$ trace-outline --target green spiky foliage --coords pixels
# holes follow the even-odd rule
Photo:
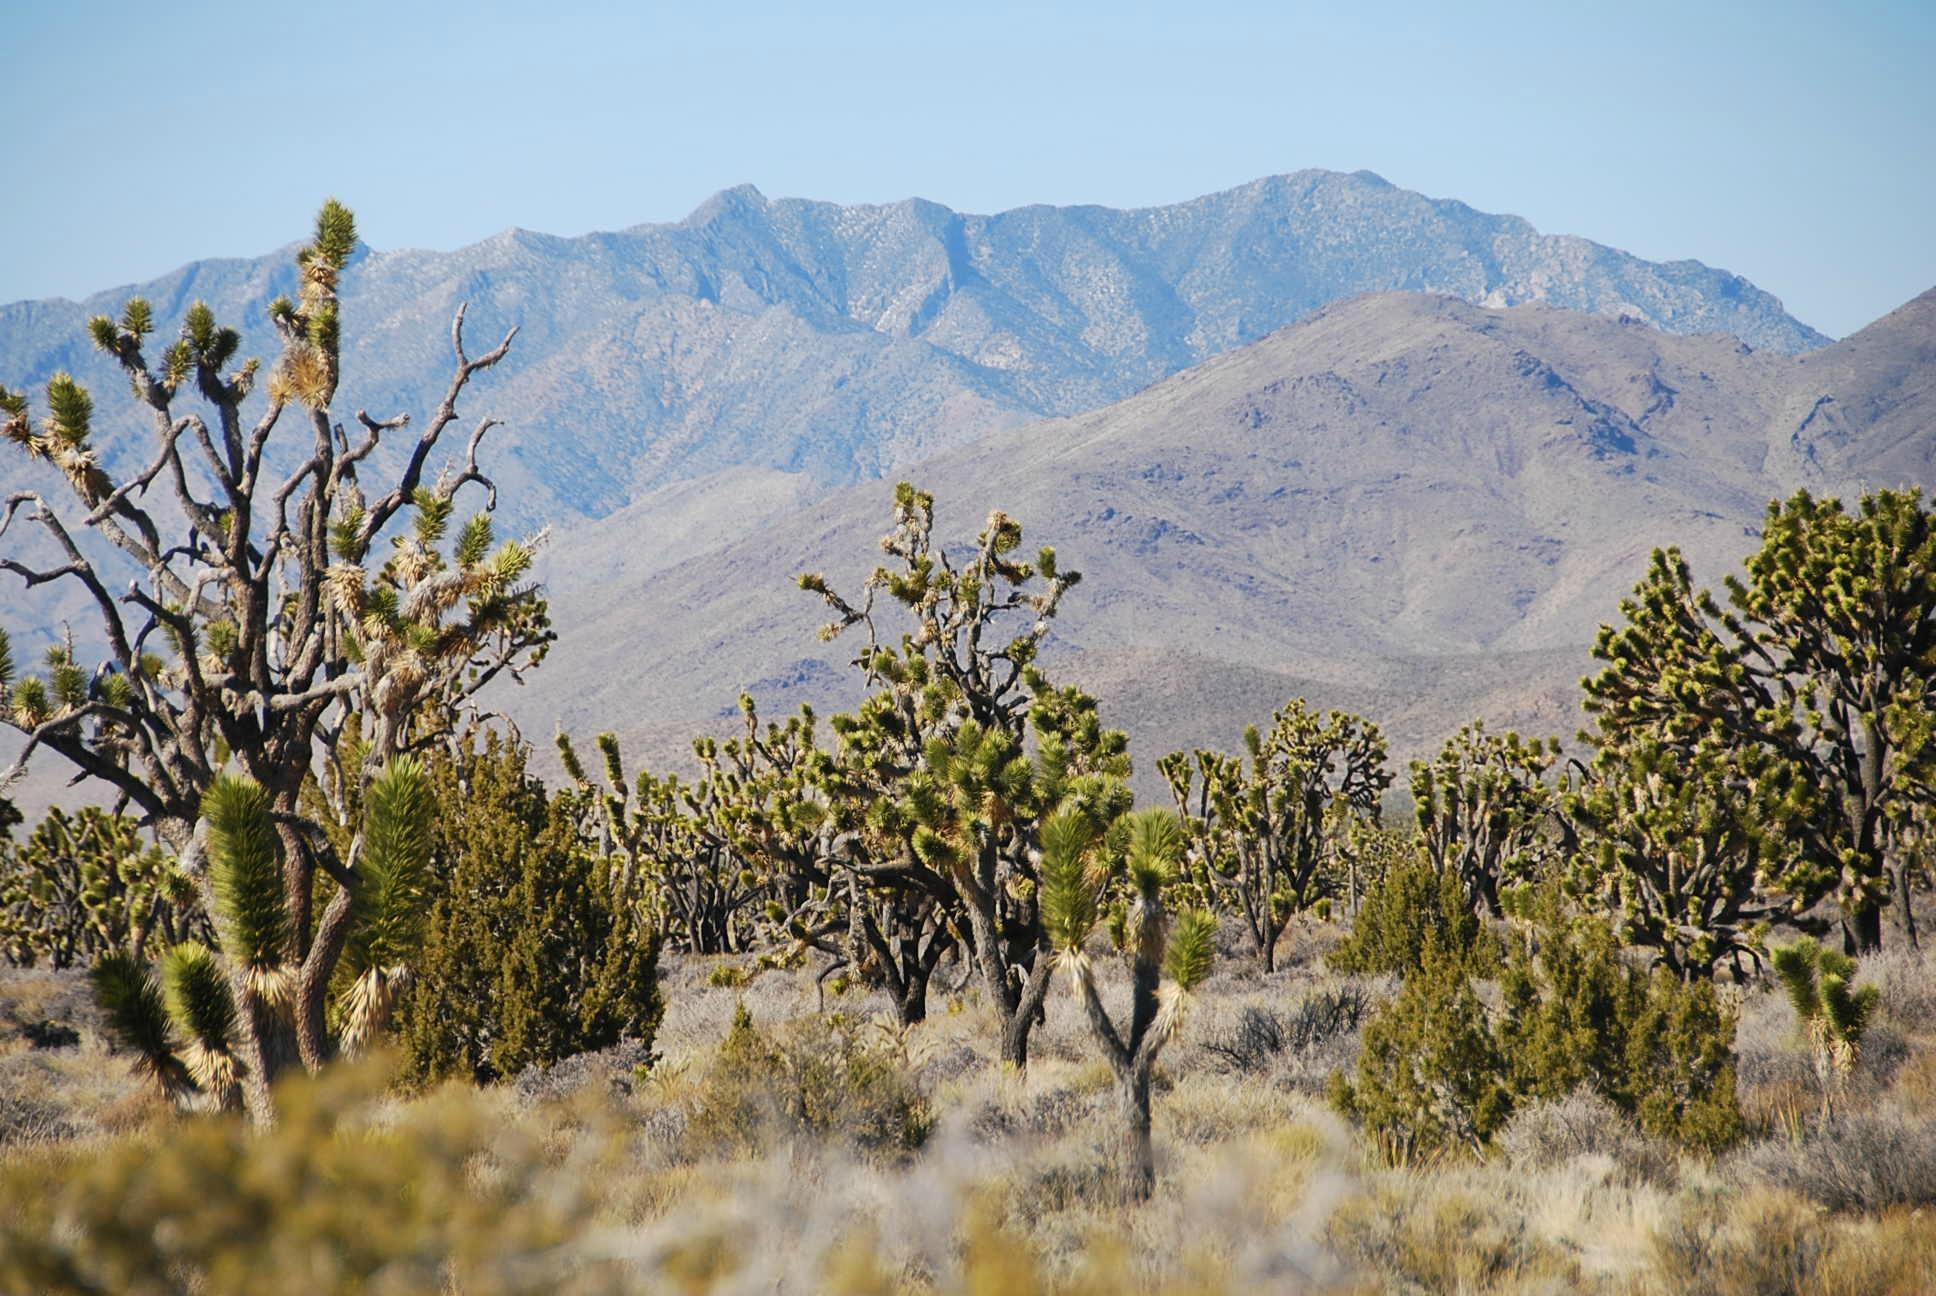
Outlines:
[[[538,664],[552,638],[544,601],[530,574],[536,540],[499,537],[465,505],[494,511],[497,491],[477,458],[488,418],[454,457],[445,440],[473,379],[508,354],[512,334],[481,356],[466,350],[461,306],[450,335],[454,375],[429,418],[373,417],[342,400],[345,319],[337,295],[356,248],[354,216],[333,199],[319,210],[313,238],[298,254],[299,289],[267,310],[281,350],[266,372],[208,302],[191,302],[175,322],[141,299],[88,324],[90,338],[121,370],[150,444],[129,450],[140,474],[115,480],[96,453],[94,397],[69,375],[55,376],[37,410],[22,393],[0,389],[0,435],[20,453],[55,464],[69,485],[60,499],[29,496],[14,511],[64,562],[46,570],[9,557],[0,566],[33,587],[68,588],[95,612],[101,661],[84,661],[65,643],[40,672],[0,681],[0,720],[26,735],[16,765],[52,751],[152,830],[192,877],[203,874],[203,799],[225,769],[263,788],[278,845],[288,1021],[239,1002],[245,1054],[266,1045],[257,1028],[293,1033],[287,1060],[317,1069],[336,1052],[329,1014],[361,858],[361,794],[395,755],[450,737],[474,717],[477,691]],[[247,1068],[251,1116],[266,1121],[279,1045]],[[274,911],[263,894],[248,909],[266,922]]]
[[[661,1012],[656,977],[658,937],[648,917],[632,905],[595,839],[596,820],[581,791],[552,794],[528,771],[528,750],[493,733],[465,739],[454,756],[438,756],[427,769],[432,803],[431,906],[409,996],[401,1014],[406,1075],[420,1083],[453,1076],[489,1081],[631,1038],[650,1048]]]
[[[1470,897],[1456,870],[1436,868],[1414,838],[1408,851],[1390,865],[1369,889],[1347,937],[1326,958],[1335,969],[1359,973],[1408,975],[1419,970],[1427,959],[1443,956],[1486,972],[1498,963],[1497,944],[1474,914]]]
[[[139,959],[152,941],[165,945],[213,937],[193,881],[174,857],[146,840],[133,819],[88,806],[71,813],[53,809],[23,842],[0,841],[0,958],[18,966],[84,967],[109,950],[122,950]]]
[[[1337,844],[1354,820],[1376,821],[1391,776],[1385,765],[1386,743],[1375,723],[1339,710],[1322,716],[1295,698],[1278,712],[1267,735],[1252,725],[1244,734],[1248,761],[1207,750],[1170,754],[1158,763],[1192,837],[1192,864],[1196,880],[1239,915],[1267,972],[1276,969],[1277,947],[1291,915],[1337,890],[1326,870],[1338,859]]]
[[[184,1063],[193,1081],[221,1111],[240,1108],[242,1064],[235,1049],[239,1019],[226,975],[214,951],[196,941],[173,946],[160,963],[160,982],[167,1011],[184,1042]]]
[[[814,779],[828,757],[817,745],[815,716],[807,707],[783,723],[762,725],[751,697],[743,697],[743,734],[723,741],[704,737],[693,744],[702,774],[691,782],[642,770],[630,781],[615,734],[600,734],[596,741],[602,764],[597,776],[590,775],[567,736],[557,738],[563,763],[591,805],[613,853],[618,883],[652,920],[667,947],[697,954],[745,954],[761,946],[795,940],[805,915],[822,911],[829,880],[817,845],[828,815]]]
[[[1764,880],[1782,875],[1788,863],[1793,824],[1802,801],[1785,779],[1791,767],[1769,762],[1753,749],[1731,750],[1709,741],[1686,747],[1662,743],[1642,733],[1629,733],[1603,743],[1590,774],[1565,803],[1581,838],[1566,879],[1574,894],[1610,917],[1624,943],[1652,951],[1659,964],[1683,981],[1706,980],[1721,961],[1732,960],[1739,975],[1743,957],[1758,965],[1770,924],[1790,914],[1790,905],[1769,890]]]
[[[1606,668],[1587,682],[1588,706],[1611,737],[1637,732],[1683,748],[1707,741],[1790,768],[1783,780],[1807,803],[1791,824],[1795,850],[1770,882],[1802,908],[1831,893],[1841,907],[1847,946],[1865,952],[1881,945],[1883,907],[1906,883],[1907,856],[1894,843],[1900,825],[1935,795],[1931,677],[1936,668],[1936,532],[1919,490],[1866,494],[1855,509],[1803,493],[1769,506],[1761,547],[1747,560],[1745,577],[1729,577],[1726,607],[1695,585],[1679,551],[1657,552],[1647,576],[1621,607],[1623,624],[1603,629],[1594,651]]]
[[[290,928],[284,901],[280,848],[267,794],[259,784],[243,776],[224,774],[215,781],[204,800],[208,829],[209,880],[217,908],[217,927],[225,956],[238,970],[250,992],[266,1004],[280,1005],[288,994],[288,973],[285,963]]]
[[[120,950],[103,954],[92,967],[89,977],[115,1043],[134,1054],[133,1067],[166,1098],[178,1102],[193,1091],[193,1082],[184,1063],[176,1053],[163,993],[149,965]]]
[[[829,638],[851,633],[865,638],[853,662],[871,691],[858,710],[830,722],[840,743],[823,782],[833,827],[827,848],[851,897],[848,912],[862,928],[884,899],[906,931],[932,933],[927,943],[960,939],[1001,1026],[1003,1058],[1014,1067],[1027,1065],[1028,1041],[1049,989],[1052,948],[1040,911],[1038,866],[1042,824],[1070,795],[1106,799],[1106,781],[1128,777],[1127,738],[1101,724],[1093,700],[1051,682],[1037,664],[1039,650],[1078,573],[1062,569],[1052,548],[1021,558],[1021,525],[999,511],[991,514],[972,545],[950,554],[935,545],[933,497],[903,482],[895,492],[894,530],[881,541],[888,560],[869,577],[856,601],[840,595],[815,573],[800,578],[802,588],[821,597],[836,615],[823,633]],[[906,625],[898,638],[882,623],[892,616]]]
[[[1502,917],[1501,889],[1532,881],[1555,856],[1559,837],[1554,820],[1558,791],[1546,780],[1561,751],[1557,740],[1523,739],[1516,733],[1490,734],[1476,721],[1463,726],[1430,762],[1414,761],[1411,766],[1410,787],[1420,839],[1435,868],[1456,875],[1476,912]]]
[[[1873,984],[1855,987],[1856,961],[1839,952],[1822,946],[1810,937],[1773,950],[1772,964],[1809,1039],[1823,1093],[1823,1116],[1827,1117],[1860,1056],[1862,1038],[1879,999],[1880,989]]]
[[[408,983],[413,962],[420,954],[430,899],[433,806],[429,780],[421,763],[409,756],[396,757],[363,793],[363,852],[358,872],[351,930],[343,956],[343,976],[349,981],[339,1000],[340,1039],[346,1052],[357,1054],[389,1026],[398,992]]]
[[[1145,1201],[1153,1190],[1150,1081],[1158,1054],[1176,1032],[1188,997],[1210,973],[1215,955],[1215,920],[1204,910],[1186,910],[1172,919],[1169,896],[1182,879],[1186,839],[1178,814],[1165,809],[1120,814],[1112,823],[1102,824],[1080,800],[1057,808],[1042,829],[1041,898],[1043,920],[1096,1039],[1117,1080],[1122,1142],[1119,1167],[1124,1195],[1131,1201]],[[1132,988],[1128,1020],[1119,1022],[1103,1006],[1086,946],[1114,890],[1126,905],[1122,947]]]

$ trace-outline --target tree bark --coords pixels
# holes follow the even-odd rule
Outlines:
[[[1043,1014],[1043,1007],[1050,984],[1053,960],[1045,949],[1040,951],[1013,1009],[1004,1014],[1002,1038],[1002,1060],[1025,1072],[1027,1066],[1029,1038],[1034,1026]]]
[[[1134,1205],[1147,1201],[1153,1193],[1154,1167],[1151,1127],[1150,1070],[1146,1067],[1133,1064],[1118,1077],[1119,1121],[1122,1129],[1121,1158],[1121,1186],[1126,1204]]]
[[[1882,915],[1880,906],[1871,901],[1850,914],[1844,925],[1845,952],[1857,957],[1870,955],[1880,951],[1882,944]]]

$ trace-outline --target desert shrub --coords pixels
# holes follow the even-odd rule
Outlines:
[[[79,1031],[68,1025],[49,1019],[25,1023],[20,1028],[20,1036],[27,1041],[30,1047],[38,1049],[58,1049],[76,1047],[82,1042]]]
[[[23,1145],[62,1140],[73,1136],[76,1130],[59,1105],[44,1099],[17,1093],[0,1093],[0,1145]]]
[[[564,1102],[589,1090],[600,1091],[614,1099],[628,1099],[651,1069],[655,1058],[649,1046],[637,1039],[627,1039],[595,1052],[581,1052],[546,1065],[529,1064],[513,1078],[512,1088],[522,1102],[533,1105]]]
[[[1732,1219],[1723,1203],[1701,1200],[1671,1214],[1652,1238],[1653,1272],[1662,1289],[1683,1296],[1812,1296],[1831,1241],[1813,1214],[1791,1199],[1764,1193],[1736,1206]]]
[[[977,1140],[989,1142],[1007,1138],[1022,1137],[1038,1140],[1051,1140],[1059,1137],[1089,1117],[1097,1105],[1097,1096],[1068,1086],[1059,1086],[1040,1091],[1019,1101],[995,1101],[982,1104],[968,1120],[968,1130]]]
[[[1637,1002],[1636,1018],[1627,1029],[1624,1094],[1644,1129],[1689,1149],[1711,1153],[1733,1144],[1743,1131],[1736,1091],[1732,1050],[1733,1022],[1710,982],[1682,983],[1660,968],[1649,979],[1645,997]]]
[[[1742,1160],[1749,1176],[1795,1193],[1828,1210],[1873,1213],[1895,1206],[1918,1208],[1936,1206],[1936,1120],[1909,1117],[1887,1110],[1840,1113],[1798,1140],[1773,1139],[1754,1148]]]
[[[1661,969],[1650,975],[1625,963],[1609,927],[1590,916],[1567,918],[1548,908],[1542,915],[1535,933],[1515,946],[1502,980],[1503,1007],[1497,1031],[1514,1093],[1527,1098],[1560,1099],[1585,1085],[1637,1118],[1645,1131],[1691,1149],[1712,1152],[1730,1145],[1742,1131],[1733,1058],[1734,1022],[1709,982],[1682,983]]]
[[[456,1075],[487,1082],[630,1039],[650,1046],[662,1013],[657,984],[657,941],[648,925],[608,887],[603,860],[579,837],[582,818],[570,794],[551,795],[527,770],[525,749],[491,735],[430,767],[438,814],[434,829],[432,904],[419,968],[405,1016],[406,1075],[420,1082]]]
[[[1284,1052],[1302,1053],[1359,1028],[1368,1009],[1369,997],[1359,985],[1348,985],[1307,995],[1292,1011],[1282,1014],[1259,1005],[1245,1005],[1235,1022],[1203,1041],[1202,1047],[1233,1070],[1256,1071]]]
[[[1488,968],[1496,959],[1496,944],[1474,913],[1457,872],[1436,870],[1422,856],[1414,855],[1394,863],[1369,889],[1348,938],[1328,955],[1331,966],[1342,971],[1406,975],[1417,970],[1434,949]]]
[[[1537,934],[1517,943],[1501,980],[1502,1006],[1495,1018],[1487,1013],[1472,986],[1471,962],[1436,945],[1396,998],[1366,1025],[1356,1082],[1336,1081],[1332,1096],[1342,1111],[1359,1119],[1386,1158],[1402,1163],[1462,1146],[1478,1152],[1519,1102],[1561,1099],[1585,1086],[1636,1118],[1646,1132],[1703,1153],[1718,1151],[1738,1138],[1743,1124],[1735,1091],[1732,1015],[1722,1008],[1711,982],[1685,984],[1658,970],[1651,976],[1622,962],[1609,928],[1592,918],[1561,918],[1549,910]]]
[[[1578,1277],[1578,1267],[1570,1257],[1530,1233],[1522,1217],[1457,1192],[1422,1202],[1406,1198],[1402,1187],[1348,1200],[1333,1214],[1327,1228],[1328,1242],[1341,1256],[1386,1278],[1394,1291],[1479,1293],[1502,1290],[1571,1290]]]
[[[1864,971],[1874,977],[1881,990],[1880,1010],[1883,1017],[1905,1032],[1936,1031],[1936,959],[1921,951],[1897,945],[1863,961]]]
[[[875,1161],[894,1161],[923,1145],[934,1124],[932,1112],[901,1052],[884,1033],[870,1037],[870,1028],[842,1014],[810,1015],[770,1032],[757,1026],[742,1006],[701,1082],[689,1129],[695,1151],[754,1156],[783,1139],[806,1136],[841,1144]]]
[[[257,1133],[232,1116],[172,1122],[149,1134],[68,1151],[57,1164],[37,1157],[12,1160],[0,1172],[0,1283],[4,1291],[239,1294],[276,1290],[321,1293],[443,1291],[488,1294],[610,1291],[616,1288],[616,1263],[566,1247],[588,1222],[606,1152],[554,1162],[532,1130],[510,1121],[473,1091],[452,1088],[432,1100],[393,1108],[380,1125],[371,1121],[382,1101],[385,1075],[369,1066],[344,1066],[278,1087],[279,1123]]]
[[[1436,949],[1417,972],[1407,978],[1398,996],[1367,1023],[1355,1082],[1336,1076],[1331,1097],[1340,1111],[1362,1122],[1368,1136],[1386,1159],[1398,1165],[1430,1160],[1458,1148],[1478,1152],[1509,1115],[1512,1095],[1504,1081],[1506,1069],[1463,960]]]
[[[1580,1089],[1559,1100],[1537,1100],[1520,1106],[1497,1137],[1497,1144],[1511,1165],[1521,1170],[1543,1170],[1586,1156],[1601,1156],[1610,1159],[1622,1179],[1631,1182],[1671,1182],[1677,1168],[1671,1147],[1641,1131],[1631,1117],[1592,1089]]]

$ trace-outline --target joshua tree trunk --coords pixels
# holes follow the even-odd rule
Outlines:
[[[1042,1007],[1049,997],[1049,975],[1051,960],[1045,951],[1036,955],[1036,965],[1028,970],[1028,980],[1022,981],[1022,992],[1014,997],[1014,1008],[997,1001],[997,1007],[1001,1007],[1001,1060],[1018,1071],[1028,1070],[1028,1038],[1044,1015]]]
[[[1132,1065],[1128,1071],[1118,1075],[1118,1116],[1122,1129],[1121,1163],[1122,1189],[1126,1201],[1133,1204],[1148,1200],[1153,1193],[1154,1165],[1151,1126],[1150,1066]]]

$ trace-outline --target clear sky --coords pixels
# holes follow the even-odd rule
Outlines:
[[[0,9],[7,72],[0,79],[0,300],[84,293],[158,275],[196,257],[261,254],[299,237],[323,195],[350,202],[373,246],[455,247],[513,225],[564,234],[679,218],[719,188],[750,181],[769,194],[856,202],[919,196],[982,212],[1033,202],[1142,205],[1173,201],[1304,166],[1374,170],[1395,183],[1661,259],[1692,257],[1747,275],[1815,327],[1842,336],[1936,283],[1936,0],[1883,3],[1334,3],[854,4],[719,0],[683,4],[540,2],[123,3],[119,0],[8,0]]]

